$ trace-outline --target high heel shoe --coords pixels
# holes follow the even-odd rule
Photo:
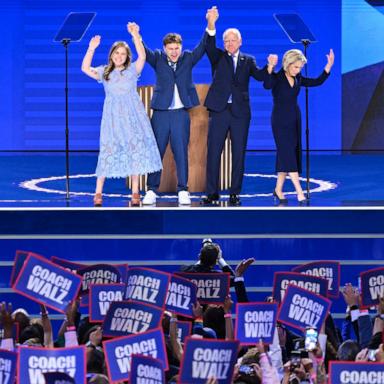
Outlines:
[[[96,193],[93,200],[95,208],[96,207],[101,207],[102,205],[102,194],[100,193]]]
[[[134,206],[140,206],[140,200],[141,202],[140,194],[138,193],[132,193],[131,200],[131,205]]]
[[[309,199],[305,198],[301,200],[298,200],[298,202],[300,206],[308,206],[309,204]]]
[[[273,197],[277,200],[279,204],[286,204],[288,203],[288,199],[284,198],[281,199],[277,194],[275,188],[273,191]]]

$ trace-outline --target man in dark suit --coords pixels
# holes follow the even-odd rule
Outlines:
[[[223,34],[224,50],[217,48],[216,43],[216,29],[215,24],[218,18],[218,10],[214,7],[208,10],[206,18],[208,22],[206,51],[212,66],[213,80],[205,101],[205,105],[210,113],[206,177],[206,198],[202,200],[202,204],[211,204],[219,200],[219,176],[220,158],[229,129],[232,149],[232,181],[230,191],[229,204],[235,206],[242,204],[239,197],[241,191],[244,169],[245,153],[251,116],[249,100],[249,81],[251,76],[259,81],[263,81],[266,73],[266,67],[259,69],[253,57],[238,51],[242,43],[240,32],[234,28],[227,29]]]
[[[190,118],[187,110],[200,104],[192,78],[192,69],[205,53],[206,32],[197,46],[191,51],[182,51],[182,39],[180,35],[175,33],[168,33],[163,40],[163,51],[159,50],[153,51],[145,46],[146,60],[153,68],[156,74],[156,82],[151,103],[153,113],[151,121],[161,157],[163,158],[168,142],[170,142],[176,165],[178,183],[177,187],[179,204],[187,205],[191,203],[188,191],[188,146],[190,134]],[[148,175],[147,185],[148,190],[143,200],[143,204],[148,205],[156,204],[156,192],[160,184],[161,172],[157,172]]]

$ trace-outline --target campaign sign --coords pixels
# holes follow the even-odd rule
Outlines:
[[[230,277],[229,273],[180,273],[179,275],[188,279],[192,282],[197,286],[197,293],[196,293],[198,301],[202,304],[220,304],[224,303],[225,299],[229,293]]]
[[[312,327],[319,330],[324,322],[331,305],[331,301],[322,296],[298,287],[294,285],[289,285],[284,297],[284,299],[280,306],[278,314],[278,320],[286,324],[304,331],[306,327]]]
[[[15,377],[17,362],[17,353],[4,350],[0,349],[0,383],[3,384],[13,384],[15,381]]]
[[[63,268],[48,260],[36,255],[30,254],[24,264],[12,288],[21,294],[31,299],[61,312],[65,313],[66,308],[77,296],[81,283],[81,277]]]
[[[327,279],[328,281],[328,297],[337,298],[339,297],[340,279],[340,262],[334,261],[318,261],[300,265],[292,269],[293,272],[297,272],[309,275]]]
[[[232,377],[235,363],[237,359],[237,355],[239,343],[238,341],[231,341],[199,339],[189,337],[186,341],[180,371],[178,383],[184,383],[205,384],[209,378],[216,377],[218,384],[228,384],[232,383]]]
[[[125,284],[91,284],[89,288],[89,308],[90,322],[102,322],[112,302],[117,302],[123,300],[123,295]]]
[[[124,299],[127,300],[129,299],[151,304],[164,308],[170,278],[170,274],[156,270],[147,268],[133,267],[135,268],[129,268],[127,274],[127,279]]]
[[[45,381],[46,384],[76,384],[73,378],[71,377],[67,374],[63,372],[46,372],[42,375],[44,375]]]
[[[168,293],[166,299],[166,309],[174,313],[187,317],[194,317],[193,313],[192,304],[196,305],[196,299],[197,288],[195,284],[189,280],[185,278],[176,275],[172,275],[168,288]]]
[[[330,384],[379,384],[384,383],[384,363],[370,362],[352,362],[334,361],[330,361],[329,367],[328,382]]]
[[[250,345],[255,345],[261,340],[267,344],[272,344],[276,322],[278,303],[259,303],[255,302],[253,303],[237,303],[236,310],[235,339],[239,340],[241,344]]]
[[[53,262],[58,265],[75,273],[80,269],[86,267],[86,265],[78,263],[77,263],[64,259],[54,256],[53,256],[49,259]]]
[[[83,346],[64,348],[53,348],[31,347],[22,346],[19,348],[18,379],[18,384],[45,384],[44,372],[64,372],[74,379],[76,384],[85,384],[86,380],[85,347]]]
[[[31,252],[19,250],[17,250],[16,253],[10,279],[10,285],[11,287],[14,283],[17,277],[23,266],[26,259],[31,254],[38,255]]]
[[[381,297],[384,297],[384,268],[376,268],[361,273],[360,276],[361,292],[362,306],[367,307],[373,306],[379,303]]]
[[[148,356],[140,355],[132,355],[131,362],[131,366],[130,377],[129,382],[139,384],[166,384],[165,376],[162,362],[159,360]]]
[[[327,298],[327,293],[328,281],[323,278],[307,275],[295,272],[274,272],[273,294],[273,298],[280,303],[284,299],[284,295],[288,285],[295,285],[299,287],[323,296]]]
[[[162,318],[163,309],[158,307],[143,303],[129,300],[131,301],[112,302],[104,319],[103,326],[103,335],[109,337],[124,336],[128,334],[134,334],[141,333],[159,326]]]
[[[76,272],[82,277],[82,283],[80,293],[80,295],[88,294],[89,290],[89,286],[92,284],[116,284],[121,283],[121,276],[119,270],[114,266],[106,264],[95,264],[80,269]]]
[[[149,356],[161,360],[164,370],[168,370],[168,361],[163,333],[161,328],[157,328],[147,332],[134,335],[130,335],[116,338],[103,342],[103,345],[108,373],[109,378],[112,383],[129,379],[131,367],[131,356],[139,354]]]
[[[187,337],[191,335],[192,327],[192,323],[189,321],[177,321],[177,336],[178,340],[182,343],[184,343],[186,338]]]

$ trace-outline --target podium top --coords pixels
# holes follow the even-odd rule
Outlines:
[[[317,42],[315,37],[301,18],[298,14],[292,13],[294,14],[274,14],[274,17],[280,26],[287,35],[291,42],[296,43],[313,42]]]
[[[54,39],[55,42],[61,42],[65,40],[73,42],[80,41],[89,27],[96,14],[95,12],[70,12],[66,17],[63,23]]]

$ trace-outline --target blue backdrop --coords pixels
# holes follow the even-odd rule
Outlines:
[[[66,15],[71,11],[96,11],[97,16],[82,42],[71,44],[69,49],[70,111],[70,149],[97,149],[100,119],[103,99],[103,91],[100,85],[88,78],[80,71],[81,61],[91,35],[102,34],[102,43],[94,58],[94,65],[105,64],[110,45],[116,40],[129,40],[126,28],[127,21],[135,21],[141,26],[143,38],[150,47],[160,47],[163,35],[170,31],[182,33],[184,40],[184,49],[190,49],[198,42],[206,25],[205,14],[207,8],[217,4],[221,15],[218,24],[219,44],[223,30],[234,25],[241,30],[243,37],[243,51],[255,55],[259,65],[265,64],[268,53],[277,53],[281,58],[284,51],[293,47],[273,18],[274,13],[296,12],[303,18],[319,41],[309,48],[309,75],[318,75],[324,66],[328,50],[332,47],[336,55],[336,63],[331,78],[320,88],[310,90],[311,149],[340,149],[341,145],[341,2],[333,0],[230,0],[211,1],[169,0],[125,0],[121,1],[81,0],[5,0],[0,3],[0,33],[3,38],[0,47],[1,60],[0,115],[0,150],[61,149],[65,148],[64,125],[64,48],[52,40]],[[270,126],[271,94],[254,80],[251,84],[251,92],[253,116],[248,145],[248,149],[274,149]],[[196,83],[210,83],[210,62],[205,58],[194,68],[194,79]],[[152,84],[154,80],[152,70],[147,65],[140,79],[141,85]],[[303,94],[300,101],[303,107]]]

